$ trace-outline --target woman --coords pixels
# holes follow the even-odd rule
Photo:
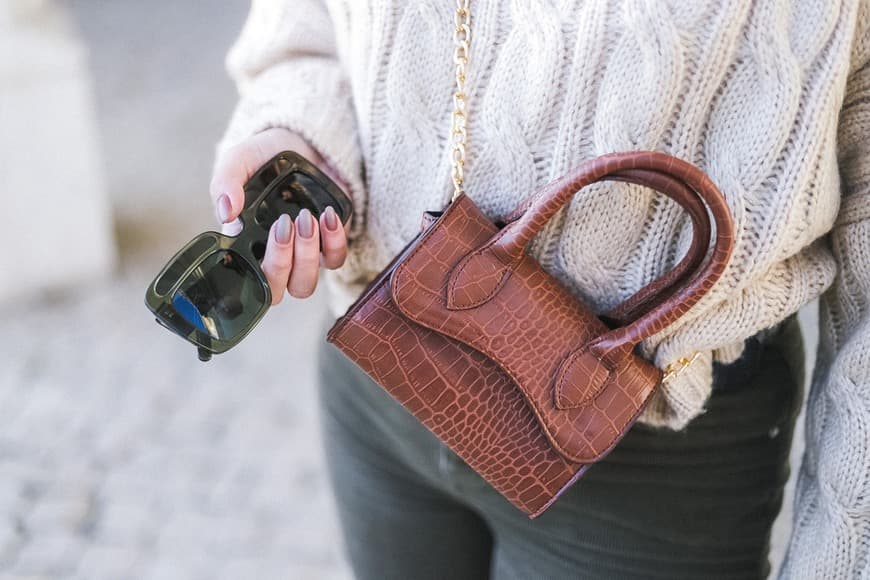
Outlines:
[[[794,528],[782,578],[862,578],[870,565],[870,148],[870,1],[748,0],[673,3],[630,0],[567,2],[473,0],[468,90],[470,107],[466,191],[490,217],[504,216],[536,188],[591,157],[614,151],[649,149],[670,153],[700,166],[720,186],[735,216],[736,247],[729,268],[708,296],[676,324],[642,346],[645,355],[662,368],[694,351],[702,354],[662,389],[623,442],[541,517],[532,522],[512,507],[330,345],[321,350],[321,389],[329,464],[351,565],[360,579],[697,578],[761,578],[767,574],[770,527],[782,501],[792,431],[801,400],[803,353],[793,314],[804,304],[822,295],[822,346],[808,404],[807,451],[799,477]],[[443,0],[254,0],[249,19],[227,62],[242,96],[220,149],[211,191],[221,221],[231,226],[242,206],[242,185],[251,172],[278,151],[292,148],[318,163],[352,195],[356,215],[346,231],[329,211],[316,221],[307,212],[275,223],[263,264],[277,304],[285,292],[302,299],[313,293],[320,268],[326,270],[333,319],[417,232],[423,211],[443,208],[452,194],[447,140],[454,82],[453,45],[454,3]],[[691,225],[677,206],[640,187],[610,183],[585,188],[528,248],[541,264],[598,311],[606,311],[673,266],[686,249]]]

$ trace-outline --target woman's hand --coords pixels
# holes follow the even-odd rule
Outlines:
[[[337,269],[344,263],[347,253],[346,231],[333,208],[328,208],[320,217],[319,223],[307,209],[303,209],[294,222],[285,213],[271,227],[262,266],[270,286],[273,305],[281,302],[285,289],[294,297],[305,298],[315,292],[320,264],[329,269]],[[259,133],[226,151],[217,161],[210,187],[210,194],[224,232],[233,235],[239,232],[240,225],[237,218],[243,207],[245,182],[264,164],[281,151],[292,150],[308,159],[328,175],[346,192],[347,186],[314,148],[299,135],[288,130],[275,128]],[[323,248],[322,258],[320,252],[321,239]]]

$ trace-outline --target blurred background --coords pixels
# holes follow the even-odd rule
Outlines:
[[[315,408],[314,351],[322,337],[323,295],[307,301],[286,300],[230,355],[199,364],[193,349],[157,326],[143,305],[144,289],[167,258],[193,235],[216,226],[207,192],[214,150],[236,97],[223,69],[224,55],[244,22],[248,0],[0,0],[0,199],[7,215],[0,239],[6,248],[0,261],[0,580],[348,579],[323,464]],[[779,562],[790,525],[792,482],[773,539],[773,562]],[[802,423],[793,450],[793,473],[802,451]],[[809,327],[815,325],[813,308],[802,314]]]
[[[0,237],[7,249],[0,261],[0,572],[1,580],[346,579],[317,433],[313,359],[325,306],[319,295],[309,302],[286,300],[231,355],[200,364],[192,347],[158,327],[143,304],[145,288],[168,257],[193,235],[216,226],[207,192],[215,146],[235,102],[235,90],[224,73],[223,58],[246,18],[248,0],[67,0],[0,0],[0,198],[13,224]]]

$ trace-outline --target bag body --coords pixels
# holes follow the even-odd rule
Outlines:
[[[709,290],[726,266],[732,247],[730,212],[720,192],[699,169],[659,152],[616,153],[591,160],[538,191],[502,224],[493,223],[463,194],[438,215],[430,213],[420,234],[394,259],[329,331],[327,338],[403,405],[516,507],[533,517],[543,512],[592,464],[604,457],[635,422],[664,374],[633,352],[639,342],[672,324]],[[617,179],[651,186],[683,204],[692,219],[695,236],[688,253],[672,271],[647,286],[600,319],[524,251],[529,241],[578,189],[602,179]],[[716,230],[715,242],[709,252],[713,222]]]

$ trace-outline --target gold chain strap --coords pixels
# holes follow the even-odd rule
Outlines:
[[[466,159],[467,133],[467,96],[465,92],[466,70],[469,60],[469,55],[471,36],[470,0],[457,0],[454,18],[455,27],[453,36],[455,44],[454,56],[456,88],[453,99],[453,107],[451,134],[451,142],[452,178],[454,189],[451,202],[455,200],[463,191],[464,175],[464,167]]]
[[[451,144],[452,178],[454,189],[451,199],[452,203],[463,191],[467,143],[467,96],[465,90],[471,38],[471,25],[470,0],[457,0],[454,21],[455,25],[453,35],[455,45],[453,59],[455,66],[455,92],[453,96],[453,111],[451,121]],[[680,358],[667,366],[663,373],[662,385],[676,378],[699,357],[700,353],[696,352],[692,356]]]

